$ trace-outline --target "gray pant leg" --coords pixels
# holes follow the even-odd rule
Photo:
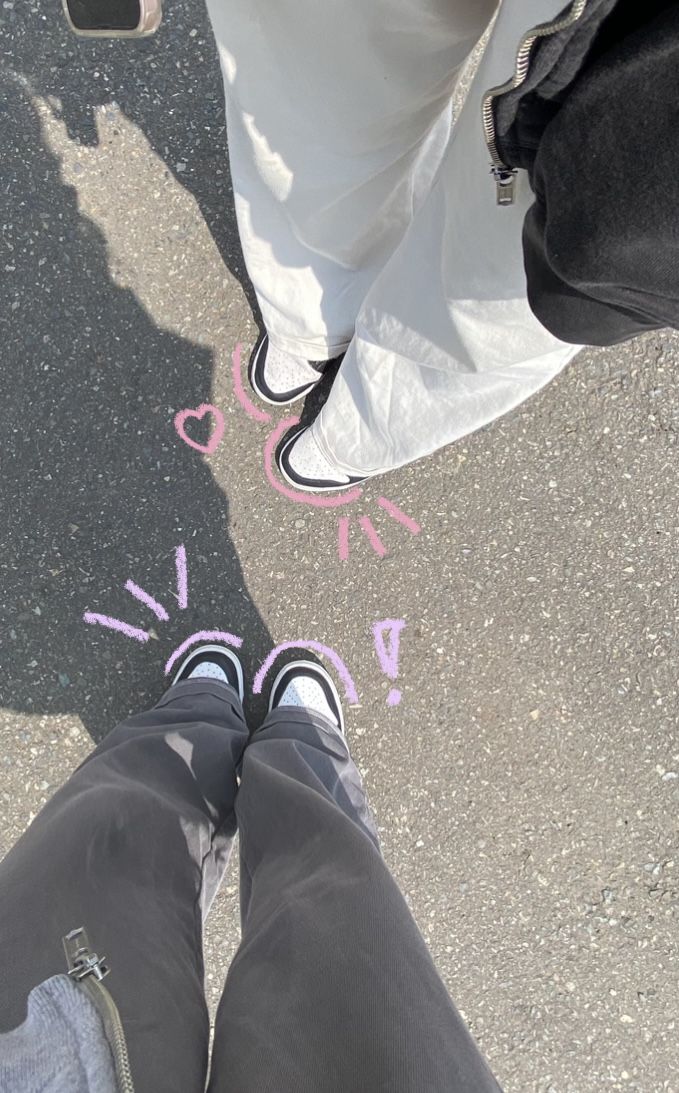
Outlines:
[[[203,990],[202,919],[224,869],[235,828],[236,767],[248,736],[237,696],[215,681],[186,681],[170,689],[152,711],[134,717],[114,729],[54,796],[0,865],[0,1031],[7,1031],[25,1020],[27,993],[46,978],[66,970],[60,938],[72,928],[86,926],[94,950],[108,958],[111,971],[106,983],[119,1008],[127,1038],[136,1093],[202,1093],[206,1075],[209,1028]]]
[[[374,827],[358,775],[344,743],[321,717],[287,709],[272,713],[246,750],[236,810],[240,834],[243,877],[243,940],[228,975],[217,1017],[209,1093],[496,1093],[499,1088],[450,1000],[415,923],[380,854]]]

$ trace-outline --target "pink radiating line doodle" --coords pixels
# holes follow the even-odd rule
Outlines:
[[[175,554],[175,562],[177,578],[177,595],[178,605],[180,609],[186,609],[188,604],[188,587],[187,568],[186,549],[183,543],[176,547]]]
[[[385,619],[374,624],[372,629],[376,652],[381,668],[388,677],[395,681],[398,676],[398,667],[400,635],[407,622],[402,619]],[[398,705],[402,698],[400,690],[394,688],[389,691],[386,703],[391,706]]]
[[[349,491],[333,497],[319,495],[307,494],[290,488],[278,480],[273,470],[273,456],[278,443],[285,432],[299,423],[299,417],[289,417],[280,422],[267,439],[264,450],[264,465],[266,477],[271,485],[281,494],[291,500],[319,508],[337,508],[351,503],[361,496],[362,491],[359,486]]]
[[[316,641],[311,640],[307,641],[291,641],[280,644],[271,651],[255,676],[253,684],[253,694],[261,693],[265,677],[278,656],[283,652],[289,649],[298,648],[311,650],[328,657],[337,671],[344,685],[348,701],[353,704],[358,703],[358,693],[352,677],[345,663],[334,650]]]
[[[325,509],[339,508],[351,504],[363,494],[359,486],[341,494],[331,496],[308,494],[303,491],[292,488],[277,476],[274,469],[274,454],[277,446],[286,431],[299,424],[299,417],[290,417],[280,422],[266,440],[264,448],[264,471],[269,484],[280,494],[290,500],[313,507]],[[269,422],[271,415],[255,406],[244,390],[241,363],[242,345],[238,342],[232,356],[232,370],[234,390],[238,401],[247,414],[256,421]],[[421,526],[386,497],[380,497],[377,502],[388,515],[415,535],[421,532]],[[382,558],[388,553],[369,517],[363,517],[359,522],[374,551]],[[349,520],[342,516],[338,528],[338,553],[341,561],[349,560]]]
[[[340,516],[338,526],[338,552],[340,560],[345,561],[349,559],[349,517]]]
[[[206,642],[223,642],[231,645],[238,649],[242,647],[243,639],[230,633],[217,630],[212,631],[207,630],[195,632],[191,635],[176,648],[169,658],[165,666],[165,675],[169,674],[177,660],[194,644]]]
[[[213,404],[202,404],[196,410],[188,409],[180,411],[175,415],[174,422],[175,429],[179,437],[190,447],[204,454],[213,454],[218,447],[224,435],[225,427],[224,417],[221,410]],[[185,430],[184,424],[189,419],[201,420],[208,413],[213,415],[215,422],[213,430],[206,444],[200,444],[189,437]]]
[[[392,502],[385,497],[378,497],[377,504],[381,506],[388,515],[408,529],[414,536],[421,532],[421,527],[416,521],[406,514]]]
[[[84,622],[88,624],[95,624],[121,633],[137,641],[144,643],[148,641],[150,636],[147,632],[133,626],[118,619],[92,612],[85,612],[83,616]]]
[[[168,621],[169,615],[163,606],[149,594],[134,582],[128,579],[124,587],[131,595],[150,609],[160,621]]]
[[[364,516],[359,519],[359,524],[366,535],[374,551],[379,557],[383,557],[387,554],[387,550],[380,538],[372,522],[368,516]]]
[[[236,346],[232,355],[232,376],[235,394],[238,401],[247,414],[253,419],[260,422],[267,422],[271,420],[271,415],[267,412],[256,407],[252,402],[245,391],[242,380],[241,371],[241,356],[242,346],[239,342]]]

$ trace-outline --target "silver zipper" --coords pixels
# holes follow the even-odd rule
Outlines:
[[[119,1093],[134,1093],[134,1089],[124,1031],[118,1010],[110,994],[102,982],[110,970],[104,958],[91,951],[88,937],[84,928],[79,928],[72,931],[62,939],[69,970],[68,975],[88,996],[95,1006],[103,1022],[105,1031],[113,1056]]]
[[[548,37],[570,27],[581,18],[587,5],[587,0],[574,0],[567,14],[550,22],[538,25],[526,33],[521,40],[517,52],[514,73],[506,82],[487,91],[482,102],[482,121],[485,139],[491,159],[491,172],[495,180],[497,204],[502,206],[514,204],[516,181],[518,170],[509,166],[502,161],[498,153],[496,141],[497,137],[494,116],[494,103],[497,98],[522,85],[526,78],[530,65],[530,57],[534,43],[541,38]]]

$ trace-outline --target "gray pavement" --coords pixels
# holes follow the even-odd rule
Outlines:
[[[664,332],[609,351],[585,351],[557,381],[517,412],[452,448],[373,484],[346,510],[320,510],[288,500],[272,490],[263,472],[262,447],[282,413],[263,423],[247,417],[234,394],[232,351],[252,346],[257,330],[233,218],[218,67],[203,8],[186,0],[171,4],[159,35],[135,44],[77,42],[68,35],[56,5],[4,2],[0,9],[3,73],[2,149],[2,435],[0,853],[5,851],[72,768],[117,720],[161,694],[164,663],[178,644],[199,629],[226,629],[241,637],[250,674],[279,641],[314,638],[337,650],[352,674],[360,700],[347,719],[349,736],[379,820],[384,850],[452,992],[507,1091],[597,1093],[601,1090],[679,1091],[677,969],[679,742],[677,731],[677,536],[679,520],[679,335]],[[238,937],[236,872],[233,868],[212,915],[206,946],[207,991],[214,1004]],[[214,403],[224,416],[224,438],[213,455],[204,456],[179,440],[172,422],[177,411]],[[387,618],[405,619],[396,684],[380,668],[370,628]],[[154,631],[145,644],[81,621],[88,609]],[[130,577],[168,606],[170,621],[158,621],[122,588]],[[186,544],[189,602],[183,611],[175,598],[175,547]],[[391,520],[376,502],[384,494],[422,526],[418,536]],[[379,559],[358,526],[369,515],[389,552]],[[350,517],[350,559],[338,560],[338,520]],[[186,427],[196,441],[206,440],[205,422]],[[393,685],[403,691],[400,706],[386,705]]]

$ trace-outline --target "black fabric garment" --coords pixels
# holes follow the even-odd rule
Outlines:
[[[531,49],[529,70],[525,80],[515,89],[507,92],[497,100],[494,109],[498,151],[505,164],[532,172],[538,148],[546,128],[558,113],[565,100],[584,71],[593,52],[594,43],[607,17],[616,5],[616,0],[588,0],[585,10],[578,20],[559,32],[537,39]],[[570,3],[555,22],[565,19],[572,6]]]
[[[555,335],[566,342],[603,345],[615,344],[645,330],[679,325],[679,143],[679,4],[656,0],[641,4],[628,0],[590,0],[581,20],[563,32],[536,42],[528,78],[522,86],[499,99],[495,109],[498,153],[507,164],[528,169],[536,200],[525,220],[523,243],[529,302],[536,317]]]
[[[204,1093],[208,1068],[209,1021],[203,986],[202,925],[222,878],[237,827],[240,834],[242,940],[230,969],[215,1022],[209,1093],[501,1093],[449,996],[414,921],[380,853],[374,820],[345,740],[321,714],[297,707],[279,707],[250,737],[236,692],[213,679],[191,679],[172,686],[154,709],[132,717],[109,734],[48,803],[0,865],[0,1037],[24,1022],[29,991],[66,968],[60,937],[75,927],[86,925],[92,946],[111,968],[105,983],[121,1015],[136,1093]],[[54,1088],[67,1093],[56,1074]]]

